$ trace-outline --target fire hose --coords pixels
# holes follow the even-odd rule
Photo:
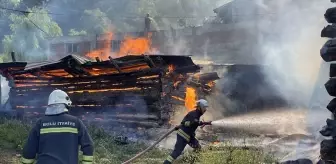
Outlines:
[[[128,164],[135,160],[150,150],[164,139],[173,132],[179,129],[181,125],[180,125],[178,126],[177,126],[173,128],[165,134],[158,139],[157,141],[147,148],[141,152],[136,155],[132,158],[122,163],[123,164]],[[211,125],[211,122],[203,122],[202,125],[202,127],[206,125]]]
[[[128,164],[138,158],[142,155],[150,150],[165,138],[169,135],[176,130],[177,130],[181,127],[180,126],[176,126],[176,127],[172,129],[162,136],[153,144],[152,145],[141,152],[139,153],[135,156],[127,161],[126,161],[121,164]]]

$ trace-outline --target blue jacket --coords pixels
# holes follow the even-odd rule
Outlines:
[[[22,156],[21,163],[28,164],[32,164],[36,159],[36,164],[78,164],[79,160],[78,158],[79,150],[79,145],[83,153],[82,164],[91,164],[93,160],[93,153],[94,149],[92,140],[85,126],[80,119],[77,118],[66,113],[62,113],[57,115],[45,116],[38,120],[34,127],[30,132],[28,139],[24,147]]]
[[[195,137],[195,132],[199,125],[200,119],[201,116],[203,115],[201,111],[199,110],[194,110],[190,112],[184,117],[184,118],[181,123],[181,127],[180,128],[177,132],[178,134],[184,138],[189,142],[191,138],[191,137]]]

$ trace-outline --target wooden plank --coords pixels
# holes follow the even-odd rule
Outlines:
[[[116,91],[116,92],[121,91],[133,91],[135,92],[148,89],[155,88],[160,88],[161,85],[157,83],[134,83],[132,84],[126,84],[118,86],[104,85],[100,85],[88,86],[84,87],[78,86],[68,87],[71,85],[67,86],[47,87],[32,88],[34,87],[26,88],[16,88],[15,92],[18,94],[23,94],[28,92],[31,93],[46,92],[54,90],[55,88],[63,90],[70,93],[81,91],[96,92],[107,92],[107,91],[111,92]]]
[[[88,79],[88,80],[77,78],[77,81],[72,81],[74,80],[69,81],[65,80],[61,81],[57,80],[48,80],[50,81],[44,80],[14,80],[15,84],[37,85],[58,85],[56,84],[65,85],[69,84],[80,85],[91,84],[102,83],[100,84],[109,83],[118,83],[137,82],[143,82],[153,80],[159,80],[159,75],[155,74],[148,74],[150,75],[140,76],[134,76],[115,78],[106,78]]]
[[[122,73],[118,74],[111,74],[95,76],[82,77],[78,78],[63,78],[65,77],[56,78],[56,77],[51,79],[49,78],[42,78],[28,77],[22,77],[18,76],[12,77],[16,80],[28,80],[26,79],[33,80],[49,80],[52,82],[57,81],[63,81],[72,82],[89,80],[100,79],[111,79],[129,77],[138,77],[142,76],[158,74],[164,72],[164,70],[160,68],[155,68],[151,69],[147,69],[139,71],[129,72]]]

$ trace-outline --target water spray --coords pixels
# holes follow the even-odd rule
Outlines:
[[[305,112],[301,110],[287,110],[278,110],[265,112],[248,114],[239,116],[230,117],[210,122],[215,127],[224,130],[229,130],[236,129],[249,132],[256,134],[271,135],[282,135],[303,134],[307,134],[305,126],[306,116]]]

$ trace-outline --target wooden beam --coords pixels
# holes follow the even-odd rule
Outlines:
[[[109,60],[114,66],[118,71],[119,73],[123,73],[122,72],[120,68],[116,62],[115,62],[111,56],[107,57],[109,58]]]
[[[151,58],[147,56],[149,55],[145,55],[143,54],[145,60],[151,68],[156,67],[154,63],[151,59]]]

